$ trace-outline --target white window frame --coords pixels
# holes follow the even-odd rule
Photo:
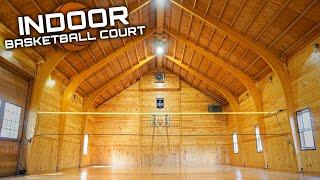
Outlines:
[[[312,120],[310,108],[305,108],[307,109],[304,109],[297,111],[296,115],[297,117],[297,128],[299,136],[301,150],[305,151],[306,150],[316,150],[315,138],[313,130],[314,125]],[[312,146],[308,146],[307,147],[305,138],[307,134],[308,133],[309,133],[309,137],[312,137],[312,139],[311,140],[313,145]],[[311,127],[304,127],[305,125],[309,125]],[[304,119],[304,115],[306,115],[305,117],[309,118],[308,119]],[[310,136],[310,132],[313,135],[311,136]],[[309,122],[305,122],[305,120],[307,121]],[[309,124],[306,124],[307,123]]]
[[[234,154],[238,154],[239,153],[239,149],[238,138],[237,132],[233,132],[232,135],[233,146],[233,150]]]
[[[89,135],[87,133],[84,135],[83,144],[83,155],[87,155],[88,153],[89,138]]]
[[[260,130],[258,125],[257,124],[254,128],[255,133],[256,145],[256,149],[258,153],[261,153],[263,151],[263,147],[261,137]]]
[[[13,103],[7,101],[3,99],[1,99],[0,102],[1,103],[0,108],[0,140],[6,140],[17,141],[19,139],[20,133],[21,120],[23,111],[22,107]],[[17,122],[16,122],[18,125],[17,129],[16,136],[15,138],[3,136],[1,136],[1,133],[3,128],[5,113],[6,104],[9,104],[14,106],[20,108],[20,113],[18,118],[19,118]]]

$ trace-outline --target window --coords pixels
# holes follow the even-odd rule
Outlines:
[[[312,150],[316,149],[315,144],[313,132],[312,123],[310,112],[310,109],[303,109],[305,110],[298,111],[297,114],[298,132],[299,133],[301,149],[304,150]]]
[[[2,123],[0,136],[4,138],[15,139],[19,138],[18,137],[19,126],[21,115],[21,107],[19,107],[10,103],[2,101],[1,102],[1,106],[0,108],[1,110],[0,115],[1,113],[0,122],[2,119]]]
[[[88,154],[88,140],[89,142],[88,138],[88,134],[86,134],[84,135],[83,148],[83,154],[86,155]]]
[[[234,153],[238,153],[239,152],[238,143],[237,132],[233,132],[232,136],[233,140],[233,147]]]
[[[257,152],[262,152],[263,151],[261,138],[260,133],[259,127],[257,126],[255,126],[255,132],[256,144]]]

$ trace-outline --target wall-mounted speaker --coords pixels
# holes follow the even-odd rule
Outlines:
[[[222,108],[220,104],[216,103],[211,103],[213,104],[209,104],[208,107],[208,112],[222,112]]]
[[[155,73],[155,82],[158,83],[164,83],[165,79],[165,74],[162,72],[159,72]]]

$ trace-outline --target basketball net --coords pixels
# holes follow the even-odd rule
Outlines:
[[[166,142],[165,142],[168,148],[168,152],[170,150],[169,143],[169,137],[168,128],[170,125],[170,119],[169,115],[155,115],[155,113],[152,117],[151,126],[153,127],[152,138],[151,153],[154,154],[154,151],[155,137],[159,138],[161,140],[163,137],[161,132],[162,132],[163,128],[165,128],[165,132]],[[149,163],[150,165],[150,162]]]

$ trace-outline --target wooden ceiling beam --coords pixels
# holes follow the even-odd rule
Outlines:
[[[199,53],[205,57],[213,63],[218,65],[222,68],[226,70],[235,76],[239,78],[239,79],[244,85],[248,90],[250,94],[251,94],[255,101],[257,111],[263,110],[262,109],[262,105],[261,96],[256,86],[254,81],[247,75],[242,71],[237,69],[231,65],[227,63],[222,59],[207,51],[201,47],[183,37],[182,35],[178,35],[173,32],[173,31],[165,29],[164,31],[170,35],[171,36],[182,42]]]
[[[250,64],[242,71],[246,73],[260,58],[260,56],[257,56],[255,60],[250,63]]]
[[[97,64],[98,60],[94,55],[90,49],[88,47],[88,51],[91,56],[94,60],[95,64],[96,62]],[[98,77],[96,73],[94,75],[100,86],[102,84]],[[106,71],[102,71],[102,74],[107,78],[108,78],[105,72]]]
[[[103,53],[105,59],[107,57],[107,53],[106,52],[102,46],[102,45],[98,39],[98,42],[99,46]],[[110,78],[108,74],[104,71],[102,71],[102,72],[107,79],[108,80],[110,80]],[[111,40],[109,40],[109,42],[111,45],[113,49],[113,52],[115,50],[112,44]],[[91,51],[89,51],[91,55],[94,59],[96,59]],[[111,66],[110,67],[112,70],[115,75],[114,71]],[[99,62],[97,60],[94,62]]]
[[[84,109],[89,110],[92,105],[98,96],[106,90],[110,88],[128,77],[131,74],[135,71],[140,68],[144,65],[151,61],[151,60],[156,57],[153,55],[154,56],[150,56],[143,60],[139,61],[139,63],[133,66],[129,69],[118,75],[118,76],[111,80],[106,83],[98,89],[93,92],[90,94],[87,96],[89,97],[84,100]]]
[[[145,56],[145,59],[148,55],[148,52],[147,47],[145,41],[146,40],[143,40],[143,44]]]
[[[229,59],[229,58],[238,44],[238,41],[236,41],[236,42],[233,46],[232,48],[228,53],[227,57],[225,59],[225,63],[228,63]],[[221,71],[222,68],[220,67],[216,74],[213,76],[218,76]],[[225,77],[221,82],[222,83],[227,77]],[[227,76],[231,73],[230,72],[226,75]]]
[[[41,95],[45,86],[45,84],[48,78],[51,74],[52,72],[55,68],[68,53],[62,50],[58,50],[51,54],[45,59],[44,64],[41,64],[38,71],[37,75],[34,81],[34,88],[32,94],[30,106],[30,116],[28,121],[27,134],[27,139],[31,139],[33,137],[36,120],[37,116],[36,117],[36,112],[39,108],[40,101],[41,97]],[[151,1],[146,1],[142,4],[136,5],[135,7],[131,9],[130,13],[134,13],[136,11],[140,9],[150,2]],[[10,7],[14,10],[17,15],[21,14],[7,1],[6,1]],[[11,36],[15,37],[16,35],[10,31],[11,32]],[[39,59],[43,59],[41,56]]]
[[[34,130],[37,116],[36,115],[40,105],[41,97],[44,88],[48,78],[57,65],[57,64],[69,53],[61,50],[59,50],[49,55],[44,64],[40,65],[37,75],[34,81],[34,85],[32,93],[30,107],[27,131],[27,139],[31,139],[32,138],[34,134]]]
[[[0,35],[0,52],[1,64],[14,71],[19,71],[21,76],[25,79],[28,79],[28,81],[32,80],[36,76],[37,64],[25,54],[20,50],[18,49],[8,50],[12,52],[12,54],[10,57],[6,57],[3,53],[3,52],[7,51],[4,46],[4,42],[5,40]],[[22,76],[25,75],[25,77]]]
[[[72,96],[72,95],[82,82],[91,75],[99,70],[111,62],[115,59],[120,55],[125,53],[127,51],[132,49],[138,43],[142,41],[153,34],[156,30],[152,30],[146,31],[144,35],[137,38],[131,41],[124,46],[118,49],[113,53],[109,55],[105,58],[97,63],[93,65],[89,68],[81,72],[76,76],[72,78],[72,79],[65,90],[63,96],[61,103],[61,111],[67,111],[69,103],[69,101]]]
[[[215,100],[221,104],[221,105],[225,105],[226,103],[226,101],[217,95],[210,92],[206,90],[207,89],[202,90],[198,87],[193,85],[192,83],[188,82],[186,78],[181,76],[181,75],[178,74],[173,71],[172,71],[167,67],[165,67],[168,71],[180,77],[180,79],[186,83],[187,84],[196,89],[205,94],[211,98]],[[184,69],[180,67],[178,67],[181,69]],[[195,77],[194,75],[193,77]]]
[[[221,42],[220,42],[218,47],[215,53],[213,54],[216,56],[217,56],[221,48],[227,37],[227,34],[225,34]]]
[[[242,11],[244,7],[247,2],[247,0],[243,0],[241,3],[240,7],[237,12],[232,21],[230,25],[229,23],[229,28],[232,28],[234,24],[238,18]],[[230,52],[229,52],[227,57],[226,60],[227,62],[229,58],[233,52],[236,46],[238,45],[239,41],[236,41],[235,45],[233,47]],[[248,25],[246,29],[245,27],[245,29],[242,33],[243,35],[246,31],[248,27],[249,29],[249,27]],[[218,75],[221,69],[222,68],[220,68],[215,75],[215,76]],[[223,81],[227,78],[226,77],[221,80],[220,84],[224,82]],[[222,43],[219,47],[219,48],[216,53],[216,56],[218,52],[221,47]],[[250,25],[253,21],[255,17],[253,18],[252,18],[250,23],[249,23]],[[228,90],[230,90],[231,85],[230,87],[229,85]],[[225,33],[224,39],[225,39],[226,35]],[[237,66],[237,62],[236,65],[234,66]],[[234,79],[237,80],[237,79],[238,78]],[[215,31],[215,26],[214,29]],[[211,67],[212,63],[210,66]]]
[[[202,90],[198,87],[194,86],[192,82],[191,83],[187,81],[186,77],[182,76],[181,74],[177,74],[177,73],[173,71],[166,65],[165,68],[170,72],[175,74],[176,75],[177,75],[186,83],[196,89],[204,93],[210,97],[223,105],[227,104],[226,103],[226,100],[222,99],[218,95],[210,93],[210,94],[204,90]],[[179,73],[181,73],[181,69],[184,69],[181,67],[179,67]],[[170,60],[166,59],[166,60],[165,59],[166,63]],[[193,80],[192,81],[197,77],[193,76]],[[190,72],[186,71],[188,75],[188,73]],[[175,65],[174,62],[173,65]],[[201,79],[200,81],[202,82]]]
[[[169,4],[168,8],[167,12],[168,10],[168,16],[167,17],[168,21],[167,28],[170,28],[170,25],[172,14],[171,6]],[[165,22],[166,22],[166,21],[165,20]]]
[[[116,58],[119,65],[120,65],[121,71],[122,73],[124,70],[123,66],[119,58],[119,56]],[[122,38],[121,40],[123,45],[124,47],[126,43],[124,39]],[[124,89],[123,83],[121,81],[120,85],[121,83],[121,88]],[[127,56],[128,51],[126,51],[125,53]],[[129,64],[131,64],[130,61]],[[113,71],[114,73],[114,70]]]
[[[218,85],[219,84],[215,82],[206,77],[202,74],[197,72],[193,69],[188,67],[188,65],[183,64],[181,61],[176,59],[171,56],[166,56],[167,59],[176,65],[180,67],[186,71],[202,81],[212,88],[217,90],[220,93],[227,99],[230,104],[232,108],[235,112],[239,111],[239,105],[238,98],[224,88]]]
[[[281,7],[273,17],[268,23],[269,24],[265,25],[263,29],[254,40],[255,41],[259,40],[260,38],[264,33],[270,26],[274,21],[282,12],[287,6],[289,4],[290,0],[287,0]]]
[[[240,43],[245,45],[262,57],[272,68],[279,77],[281,81],[283,86],[286,87],[288,84],[290,87],[288,76],[289,78],[288,73],[286,69],[279,59],[265,48],[259,45],[252,40],[247,37],[243,36],[241,33],[237,32],[229,27],[225,24],[217,21],[217,20],[213,18],[209,18],[202,13],[198,10],[196,9],[194,10],[185,3],[178,2],[177,0],[171,0],[172,3],[180,8],[205,22],[211,26],[223,31],[228,35],[233,38],[239,41]],[[292,98],[291,92],[285,92],[286,96],[288,96]],[[289,88],[283,88],[286,89],[291,89]]]
[[[220,19],[222,16],[228,3],[228,0],[225,0],[221,11],[219,14],[218,18],[217,19],[218,23],[220,20]]]
[[[275,74],[276,74],[280,81],[285,98],[288,111],[288,118],[290,122],[291,130],[294,144],[295,152],[297,159],[297,169],[300,173],[302,165],[301,157],[296,129],[294,119],[295,115],[293,103],[293,98],[291,84],[289,77],[290,77],[288,71],[286,67],[277,56],[272,53],[264,47],[254,41],[248,37],[247,37],[231,28],[227,25],[218,21],[214,18],[210,18],[204,14],[201,10],[197,9],[193,10],[187,3],[183,2],[178,2],[178,0],[171,0],[171,3],[177,6],[190,14],[191,14],[204,21],[211,26],[216,28],[224,32],[233,38],[239,41],[240,43],[249,48],[256,53],[261,56],[272,69]]]
[[[209,47],[209,45],[210,45],[214,35],[216,28],[213,28],[212,32],[211,33],[210,37],[206,46],[205,47],[206,52],[207,51]],[[204,75],[206,75],[208,71],[212,66],[213,63],[212,62],[209,66],[209,67],[205,73]],[[204,58],[204,55],[201,60],[201,64]]]
[[[13,6],[9,0],[4,0],[7,4],[18,16],[22,16],[20,12]]]
[[[28,62],[28,64],[38,63],[45,60],[44,59],[38,52],[37,52],[31,48],[27,49],[30,51],[31,51],[34,56],[34,57],[31,58],[26,55],[22,50],[23,49],[14,49],[12,50],[14,54],[16,54],[24,60]],[[13,39],[17,37],[18,36],[14,33],[7,27],[2,23],[0,21],[0,29],[1,35],[3,32],[3,36],[6,36],[0,38],[1,43],[0,44],[4,46],[4,39]]]
[[[89,106],[90,109],[93,105],[94,108],[94,105],[97,105],[97,108],[96,109],[101,107],[105,105],[103,104],[106,104],[109,100],[115,96],[110,96],[112,95],[108,94],[109,98],[109,99],[108,99],[102,103],[98,104],[95,100],[92,104],[90,108]],[[131,84],[129,81],[129,85],[130,85],[129,87],[138,81],[137,80],[136,78],[137,78],[135,75],[134,71],[133,73],[130,74],[133,75],[136,77],[133,77],[132,76],[132,80],[133,80]],[[152,62],[154,62],[153,64],[153,68],[147,71],[147,72],[152,70],[156,67],[155,65],[155,61]],[[140,68],[135,71],[139,71],[141,74],[141,66]],[[101,97],[101,93],[100,92],[99,96],[97,96],[96,100],[99,97]],[[124,78],[126,79],[131,75],[129,74],[127,77]],[[109,89],[107,89],[102,92],[105,92]],[[124,90],[125,90],[125,88],[121,88]],[[140,78],[140,74],[139,77],[137,77]],[[142,74],[141,75],[142,77]]]
[[[212,0],[209,0],[209,2],[206,9],[205,14],[206,16],[211,8],[212,2]]]
[[[40,7],[35,1],[36,0],[32,0],[33,5],[36,7],[40,14],[43,14],[43,11]]]
[[[130,14],[132,14],[140,10],[151,2],[151,0],[142,0],[142,1],[133,5],[128,7]]]
[[[73,71],[76,76],[78,73],[79,73],[77,69],[70,64],[64,57],[63,60],[69,69],[71,69],[71,71]]]
[[[257,13],[252,17],[250,21],[245,28],[242,33],[245,34],[246,34],[246,33],[255,21],[256,20],[256,16],[257,18],[261,13],[263,8],[264,8],[268,1],[267,0],[263,0],[265,1],[262,3],[257,11]]]
[[[238,10],[231,23],[229,26],[231,28],[232,28],[234,24],[237,20],[239,17],[239,16],[243,10],[243,9],[248,1],[246,0],[242,0],[240,7]]]
[[[304,8],[304,10],[290,25],[279,35],[267,46],[267,49],[269,49],[284,36],[298,21],[314,6],[314,4],[318,2],[318,0],[315,0],[309,4],[305,10]]]
[[[178,26],[178,35],[180,32],[181,24],[182,10],[180,7],[179,13]]]
[[[294,43],[292,44],[288,47],[282,52],[280,54],[281,57],[286,56],[286,60],[287,59],[291,57],[290,54],[292,54],[292,52],[290,53],[291,50],[299,45],[302,45],[301,48],[302,47],[306,47],[301,44],[303,44],[303,43],[306,38],[306,37],[311,36],[312,36],[311,40],[305,43],[305,45],[309,44],[317,38],[318,38],[320,34],[319,31],[316,33],[312,33],[316,31],[316,29],[320,28],[320,23],[317,24],[306,33],[302,36]],[[300,50],[299,48],[298,50]]]

